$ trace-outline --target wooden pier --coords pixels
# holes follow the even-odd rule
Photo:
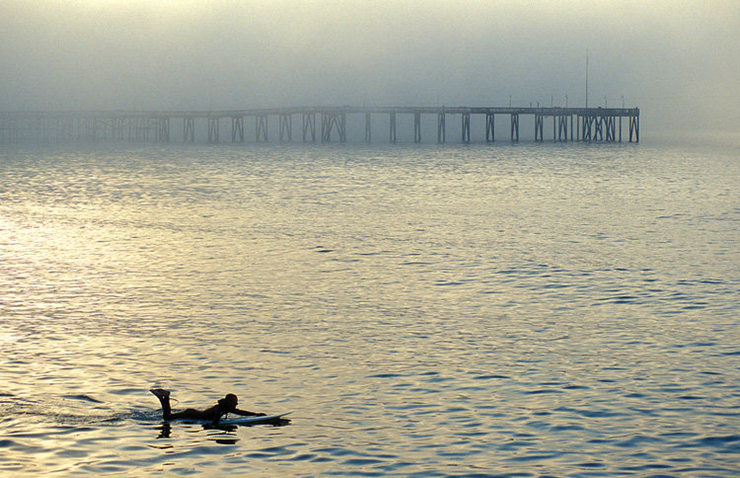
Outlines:
[[[532,123],[536,143],[549,139],[549,125],[552,124],[552,142],[593,142],[614,143],[623,141],[623,119],[626,123],[625,141],[639,143],[639,108],[484,107],[342,107],[307,107],[205,111],[95,111],[65,112],[0,112],[0,144],[40,142],[113,141],[168,143],[173,140],[192,144],[197,141],[243,143],[247,140],[247,121],[253,122],[254,142],[294,142],[313,143],[348,142],[348,116],[361,125],[364,116],[364,141],[369,143],[385,136],[390,144],[398,141],[398,118],[404,116],[413,120],[413,143],[422,143],[422,120],[436,122],[436,142],[442,144],[452,138],[456,129],[461,143],[471,143],[471,117],[485,118],[485,142],[496,141],[496,116],[506,116],[504,136],[507,141],[519,142],[521,118],[527,116]],[[386,117],[387,136],[373,131],[373,117]],[[222,133],[222,128],[230,127],[230,135]],[[182,133],[172,134],[172,128],[180,128]],[[294,118],[296,127],[301,126],[294,135]],[[460,127],[453,127],[456,117]]]

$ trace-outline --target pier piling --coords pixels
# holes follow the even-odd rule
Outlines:
[[[438,144],[444,144],[446,140],[446,116],[444,107],[438,112],[437,131],[437,140]]]
[[[398,115],[410,115],[413,119],[413,143],[422,143],[422,119],[423,115],[437,115],[437,144],[446,143],[446,115],[451,114],[461,116],[461,143],[472,142],[471,117],[475,114],[485,116],[485,131],[483,135],[487,143],[495,142],[495,118],[497,114],[510,115],[510,140],[517,143],[520,139],[520,115],[531,116],[534,120],[534,142],[544,142],[544,121],[552,117],[554,142],[594,142],[615,143],[623,141],[622,120],[627,119],[627,142],[638,143],[640,138],[640,109],[635,108],[487,107],[364,107],[344,106],[340,107],[310,107],[206,111],[157,111],[27,112],[0,112],[0,144],[31,142],[98,141],[119,141],[168,143],[172,139],[170,125],[173,119],[183,121],[182,140],[186,143],[195,143],[199,124],[207,124],[206,139],[211,144],[220,142],[220,122],[231,120],[231,142],[245,143],[244,119],[248,117],[255,117],[255,142],[270,142],[268,126],[271,117],[277,117],[278,125],[277,132],[279,142],[293,142],[292,123],[294,114],[302,117],[302,141],[315,143],[318,135],[322,144],[337,140],[342,143],[348,140],[347,115],[365,115],[364,140],[368,143],[372,142],[372,114],[388,114],[388,141],[393,144],[398,140]],[[319,133],[316,124],[317,113],[321,119]]]

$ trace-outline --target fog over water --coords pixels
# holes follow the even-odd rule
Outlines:
[[[0,0],[0,476],[91,475],[312,476],[740,476],[739,231],[740,1],[478,1]],[[278,141],[275,120],[266,143],[258,141],[258,121],[243,121],[245,142],[237,142],[235,122],[224,113],[220,141],[212,141],[211,123],[200,113],[192,143],[184,143],[189,123],[172,113],[172,125],[145,114],[123,126],[111,113],[64,121],[5,112],[47,110],[217,110],[310,105],[427,106],[584,106],[588,51],[588,106],[640,106],[640,143],[625,142],[551,142],[548,116],[543,142],[533,142],[533,117],[522,123],[522,142],[508,141],[509,114],[497,114],[496,143],[485,143],[482,115],[473,115],[470,144],[461,144],[460,118],[448,119],[446,143],[436,145],[437,121],[399,113],[398,144],[389,144],[389,114],[373,114],[372,143],[365,144],[363,115],[348,114],[346,143],[303,144],[294,121],[292,141]],[[236,393],[242,408],[272,414],[291,412],[289,426],[222,427],[164,418],[151,387],[171,389],[175,409],[210,406],[227,393]]]
[[[83,0],[69,1],[22,0],[0,2],[0,110],[75,109],[212,109],[322,104],[413,105],[504,105],[555,104],[584,105],[586,51],[589,55],[589,105],[626,106],[641,106],[645,130],[702,129],[737,131],[740,75],[740,6],[734,1],[693,2],[685,1],[559,1],[537,2],[491,1],[278,1],[262,2],[218,0],[204,1]]]

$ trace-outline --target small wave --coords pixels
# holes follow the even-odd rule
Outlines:
[[[464,282],[460,281],[437,281],[436,283],[435,281],[435,286],[440,286],[444,287],[449,286],[456,286],[464,284]]]
[[[292,352],[288,351],[279,350],[267,349],[260,349],[260,353],[268,353],[275,354],[288,355]]]
[[[77,395],[63,395],[61,398],[67,399],[74,400],[84,401],[92,403],[103,403],[103,402],[84,394],[81,394]]]
[[[345,460],[342,464],[346,465],[359,466],[374,465],[379,464],[385,462],[382,460],[370,458],[352,458],[354,459]]]
[[[568,390],[588,390],[591,388],[590,387],[582,385],[567,385],[563,387],[563,389]]]
[[[512,377],[505,375],[493,374],[489,374],[491,375],[484,375],[474,376],[473,379],[476,380],[482,380],[501,379],[508,379]]]
[[[564,393],[560,390],[554,389],[539,389],[535,390],[531,390],[525,391],[523,393],[528,395],[545,394],[551,394]]]
[[[707,437],[700,439],[696,442],[697,446],[710,446],[714,447],[725,446],[729,444],[737,443],[740,439],[740,435],[728,435],[726,436],[721,436]],[[732,446],[736,451],[740,451],[737,446]]]
[[[370,375],[365,378],[394,378],[401,377],[404,375],[393,373],[382,373],[380,374]]]

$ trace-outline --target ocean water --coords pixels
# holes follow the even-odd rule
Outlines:
[[[608,145],[566,144],[426,145],[2,146],[0,161],[0,474],[13,476],[61,475],[284,476],[727,476],[740,474],[740,337],[738,325],[740,147],[731,143]],[[209,429],[195,423],[164,423],[151,387],[172,389],[176,408],[209,406],[226,393],[237,393],[242,408],[270,413],[292,412],[290,425]]]

